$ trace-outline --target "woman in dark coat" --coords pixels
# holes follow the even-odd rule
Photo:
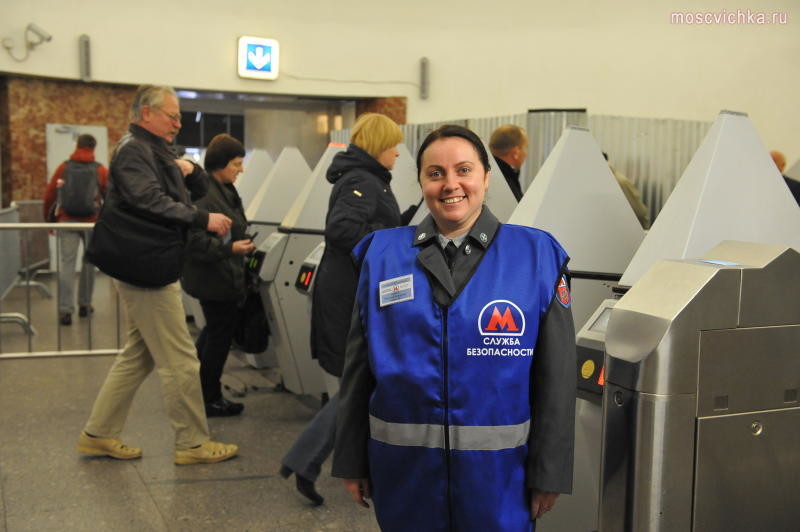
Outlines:
[[[221,134],[214,137],[209,144],[206,152],[204,166],[211,178],[208,193],[194,204],[199,207],[224,214],[233,220],[230,232],[223,237],[207,231],[193,230],[188,237],[186,258],[182,279],[183,290],[200,300],[206,321],[206,325],[198,338],[196,345],[201,366],[200,373],[207,417],[239,415],[245,405],[227,400],[222,394],[220,380],[230,348],[239,315],[238,305],[245,295],[245,279],[244,256],[254,251],[254,244],[246,235],[247,224],[241,200],[233,184],[240,173],[245,152],[241,142],[226,134]]]
[[[367,113],[359,117],[351,130],[351,143],[347,150],[336,155],[327,173],[327,179],[333,184],[325,226],[325,251],[319,267],[313,293],[311,339],[312,354],[326,372],[336,377],[342,374],[346,341],[355,294],[357,274],[350,255],[352,249],[361,238],[372,231],[408,223],[416,207],[409,208],[402,216],[390,185],[392,168],[399,153],[396,146],[402,141],[402,133],[398,126],[386,116],[374,113]],[[315,504],[322,504],[323,498],[315,491],[314,482],[319,474],[322,464],[331,451],[333,446],[338,394],[332,397],[297,440],[282,461],[281,474],[285,477],[296,474],[297,489]]]

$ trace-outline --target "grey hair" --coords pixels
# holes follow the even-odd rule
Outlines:
[[[173,88],[168,86],[148,85],[141,85],[137,90],[131,108],[131,122],[139,122],[142,118],[142,108],[145,106],[159,106],[163,103],[165,94],[169,94],[177,98],[177,94]]]

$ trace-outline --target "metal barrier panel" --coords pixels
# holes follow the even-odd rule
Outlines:
[[[588,126],[601,146],[602,150],[608,154],[610,163],[627,177],[639,188],[644,202],[650,210],[650,220],[655,219],[711,126],[712,122],[665,119],[641,118],[600,115],[588,115]]]
[[[61,356],[98,355],[116,354],[121,349],[123,313],[119,298],[110,278],[99,272],[96,276],[92,301],[94,312],[79,318],[77,302],[73,302],[75,309],[71,325],[61,325],[59,318],[58,298],[60,294],[58,279],[60,272],[61,239],[57,237],[56,254],[52,271],[39,270],[47,265],[47,261],[35,260],[36,252],[31,243],[46,237],[49,231],[58,234],[63,231],[90,231],[94,225],[90,223],[13,223],[18,215],[16,207],[0,211],[0,249],[4,257],[0,264],[0,345],[0,358],[27,358]],[[68,281],[78,285],[78,273]]]

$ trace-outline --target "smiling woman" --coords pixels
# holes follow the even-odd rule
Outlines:
[[[478,146],[483,147],[478,137],[468,130],[441,128],[436,135],[432,134],[421,147],[418,160],[419,180],[426,203],[441,235],[451,238],[464,233],[475,223],[482,209],[485,195],[489,185],[489,165],[488,158],[483,150],[483,157],[479,152]]]
[[[480,139],[469,129],[450,125],[437,129],[424,140],[417,157],[419,183],[431,213],[417,226],[378,231],[367,236],[352,250],[360,269],[341,385],[333,474],[341,478],[356,503],[366,507],[365,499],[372,497],[381,530],[532,530],[533,521],[552,508],[559,494],[571,492],[574,433],[575,381],[575,344],[569,297],[557,298],[559,286],[567,290],[567,254],[550,234],[532,228],[500,224],[483,202],[488,185],[489,157]],[[405,295],[394,298],[392,288]]]

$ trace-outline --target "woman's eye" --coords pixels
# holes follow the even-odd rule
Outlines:
[[[433,170],[428,173],[428,177],[431,178],[438,178],[442,176],[441,172],[437,170]]]
[[[463,175],[468,174],[471,172],[471,168],[469,167],[462,167],[459,169],[459,173]]]

